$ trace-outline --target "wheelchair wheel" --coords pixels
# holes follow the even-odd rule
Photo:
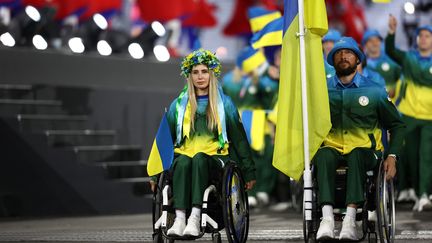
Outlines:
[[[383,167],[383,163],[380,164],[377,180],[376,191],[377,209],[378,229],[381,243],[393,243],[395,236],[395,208],[394,191],[393,180],[387,181],[385,178],[386,174]]]
[[[157,220],[161,217],[162,213],[162,208],[163,202],[162,191],[167,182],[165,178],[165,174],[163,173],[162,172],[158,178],[158,182],[156,190],[153,194],[152,216],[153,224],[153,242],[155,243],[174,242],[174,240],[169,240],[164,237],[162,231],[162,229],[160,228],[156,230],[155,228],[155,224]],[[167,226],[168,229],[173,223],[174,219],[174,215],[172,213],[168,213]]]
[[[243,243],[247,240],[249,225],[249,207],[247,199],[247,194],[245,190],[245,183],[242,176],[241,170],[234,163],[230,162],[225,165],[222,186],[223,212],[225,228],[228,240],[231,243]]]

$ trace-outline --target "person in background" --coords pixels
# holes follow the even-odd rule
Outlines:
[[[422,211],[425,209],[432,209],[432,204],[428,196],[431,192],[432,186],[432,152],[431,148],[432,144],[432,26],[430,25],[419,27],[416,32],[416,38],[417,48],[409,51],[403,51],[395,47],[395,38],[397,23],[395,16],[390,15],[389,20],[389,27],[388,34],[385,40],[385,50],[388,56],[392,58],[402,69],[403,81],[398,108],[407,127],[404,142],[404,155],[401,162],[409,171],[410,184],[413,185],[420,199],[414,205],[413,210],[418,211]]]
[[[334,67],[328,64],[327,60],[326,60],[329,53],[334,46],[334,45],[342,36],[340,32],[338,30],[334,29],[329,29],[326,35],[323,37],[322,42],[324,58],[324,63],[325,67],[326,77],[329,78],[333,77],[335,75],[335,71]]]
[[[362,44],[364,52],[367,58],[367,68],[377,72],[384,78],[387,91],[390,97],[395,102],[397,97],[396,88],[400,78],[401,74],[401,69],[399,65],[386,55],[383,49],[383,39],[378,31],[374,29],[368,29],[364,34],[362,40]]]

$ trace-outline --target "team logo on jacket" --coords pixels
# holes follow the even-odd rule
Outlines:
[[[387,72],[388,71],[390,70],[390,66],[389,63],[385,62],[381,65],[382,70]]]
[[[369,103],[369,98],[365,96],[361,96],[359,99],[359,104],[362,106],[367,106]]]

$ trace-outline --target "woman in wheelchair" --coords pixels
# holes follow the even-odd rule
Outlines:
[[[356,68],[365,57],[354,40],[349,37],[343,37],[332,49],[327,58],[328,63],[336,68],[336,76],[327,80],[330,105],[332,127],[323,144],[314,157],[312,162],[315,166],[318,189],[318,202],[322,209],[322,219],[316,237],[321,240],[334,238],[334,220],[333,207],[335,203],[335,183],[336,171],[343,162],[348,166],[346,186],[346,196],[345,201],[346,211],[339,237],[344,240],[357,240],[358,238],[355,224],[357,207],[365,201],[364,194],[364,185],[366,181],[366,172],[375,168],[383,151],[381,140],[383,128],[390,132],[390,142],[388,150],[385,154],[384,169],[387,173],[387,179],[393,178],[396,173],[395,162],[403,140],[404,125],[396,108],[388,97],[385,90],[357,72]]]
[[[230,98],[224,95],[216,79],[220,77],[221,66],[219,61],[215,55],[209,51],[200,49],[190,54],[182,60],[181,74],[187,79],[187,84],[178,97],[172,103],[167,114],[168,121],[175,146],[175,156],[171,168],[173,172],[172,184],[173,188],[173,202],[176,217],[173,226],[166,232],[170,236],[198,236],[200,232],[201,208],[203,201],[203,194],[208,185],[209,174],[223,167],[219,161],[228,161],[234,155],[243,173],[246,184],[246,190],[251,189],[255,183],[255,170],[245,132],[236,108]],[[191,212],[186,225],[186,214],[189,210]],[[153,191],[157,182],[151,181]]]

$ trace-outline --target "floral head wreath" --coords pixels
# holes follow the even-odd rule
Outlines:
[[[181,67],[181,75],[185,77],[186,79],[190,74],[191,72],[193,67],[199,64],[203,64],[207,66],[209,69],[213,71],[216,77],[220,77],[221,70],[221,66],[220,62],[215,55],[211,52],[207,50],[201,49],[200,49],[191,53],[183,59]]]

